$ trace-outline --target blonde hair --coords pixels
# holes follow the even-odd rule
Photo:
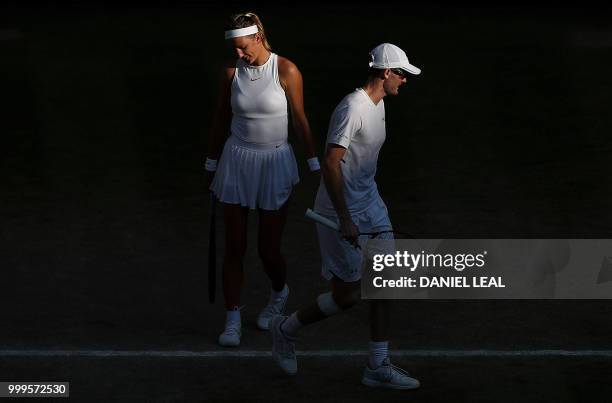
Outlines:
[[[232,16],[228,25],[227,29],[235,29],[244,28],[256,24],[262,39],[262,43],[265,49],[272,52],[272,48],[268,41],[263,25],[259,17],[255,13],[249,12],[238,14]],[[253,34],[249,37],[255,37],[256,34]]]

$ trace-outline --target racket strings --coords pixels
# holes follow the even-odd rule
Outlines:
[[[413,239],[416,239],[414,235],[409,233],[404,232],[395,230],[383,230],[385,231],[371,232],[360,232],[359,235],[363,235],[367,236],[371,239],[373,239],[385,233],[392,233],[395,235],[399,235]]]

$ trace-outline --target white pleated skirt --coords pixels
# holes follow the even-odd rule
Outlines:
[[[297,163],[291,145],[287,143],[276,145],[264,145],[245,142],[232,134],[226,142],[210,189],[222,203],[237,204],[253,209],[278,210],[289,199],[293,186],[299,182]]]

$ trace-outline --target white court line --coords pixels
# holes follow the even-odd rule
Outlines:
[[[61,358],[72,357],[95,358],[115,357],[138,358],[262,358],[271,356],[270,351],[260,350],[210,351],[169,350],[165,351],[145,350],[0,350],[0,358],[7,357],[57,357]],[[612,350],[494,350],[480,349],[478,350],[391,350],[390,355],[394,357],[437,357],[441,358],[468,357],[601,357],[612,358]],[[301,357],[329,358],[338,357],[367,356],[369,351],[363,350],[309,350],[307,351],[297,351],[296,354]]]

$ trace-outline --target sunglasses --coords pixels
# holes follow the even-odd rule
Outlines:
[[[397,75],[402,79],[406,78],[407,76],[405,72],[403,70],[399,69],[391,69],[392,72]]]

